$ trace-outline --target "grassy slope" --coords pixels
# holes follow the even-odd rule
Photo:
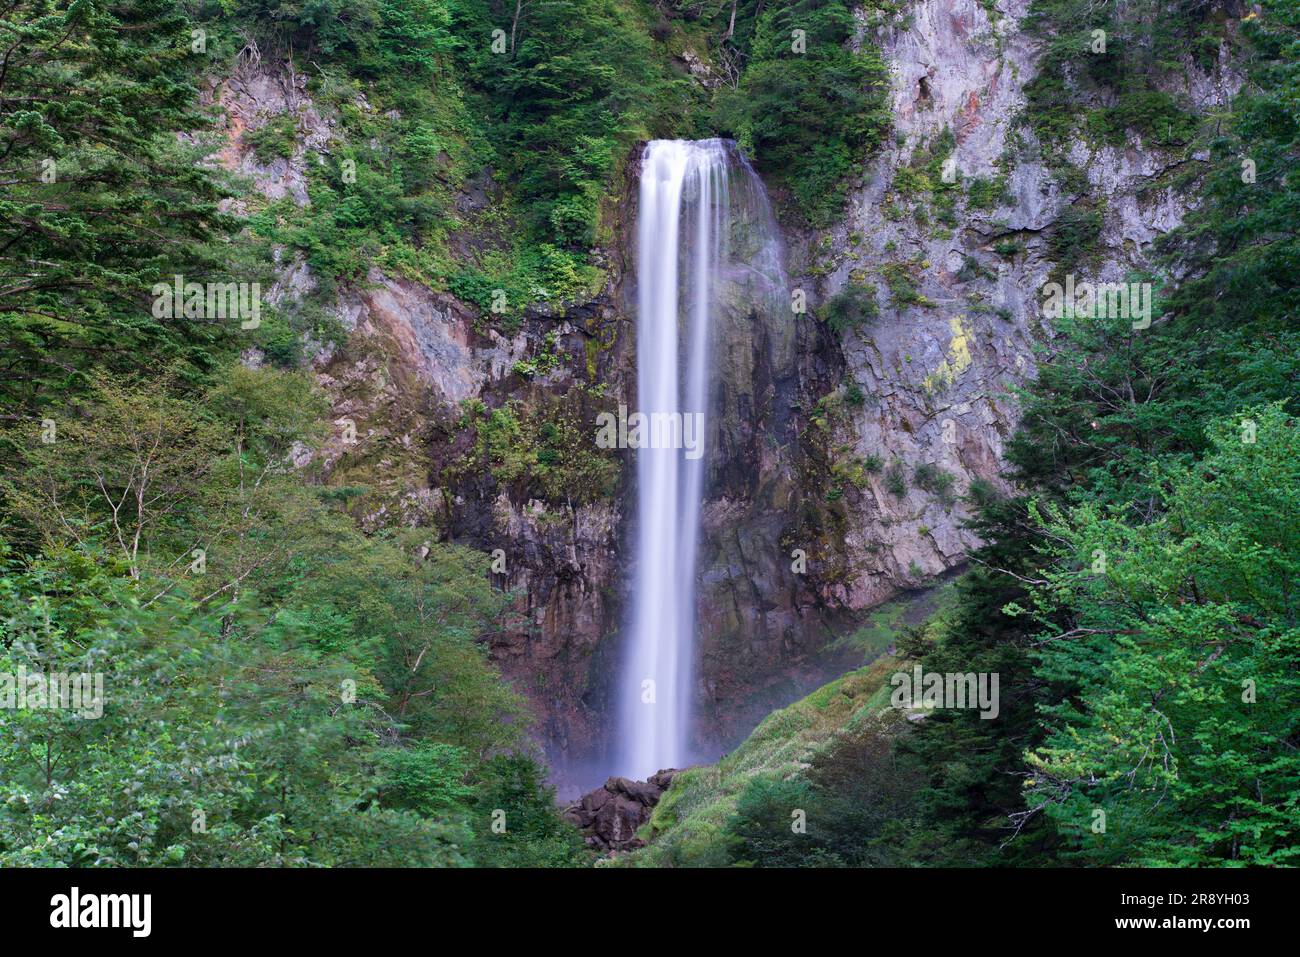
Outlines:
[[[737,749],[714,764],[691,768],[678,775],[640,834],[651,842],[647,847],[616,859],[621,866],[716,866],[730,863],[723,843],[725,826],[735,810],[737,800],[751,780],[760,776],[787,778],[807,768],[811,757],[842,733],[872,721],[889,708],[889,676],[901,667],[899,659],[887,653],[901,629],[914,623],[918,604],[937,615],[950,604],[956,590],[951,582],[917,598],[893,602],[877,610],[859,632],[845,639],[875,660],[828,683],[796,703],[770,714]]]

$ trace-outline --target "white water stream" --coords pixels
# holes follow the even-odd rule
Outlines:
[[[724,258],[729,218],[728,174],[731,161],[731,145],[722,140],[682,141],[656,140],[645,146],[640,180],[637,243],[638,314],[637,318],[638,412],[676,414],[701,443],[707,433],[710,340],[715,308],[715,281]],[[695,620],[695,577],[706,449],[642,447],[637,452],[638,528],[631,596],[631,633],[622,689],[623,702],[619,757],[620,773],[643,778],[660,769],[687,764]]]

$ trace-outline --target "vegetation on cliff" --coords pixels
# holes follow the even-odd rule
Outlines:
[[[1079,3],[1036,3],[1036,16],[1061,30],[1030,95],[1029,121],[1047,144],[1063,142],[1102,95],[1118,105],[1101,118],[1165,148],[1182,149],[1196,128],[1206,154],[1190,160],[1208,198],[1160,244],[1168,266],[1184,276],[1168,289],[1165,317],[1145,330],[1119,319],[1063,319],[1053,356],[1022,398],[1023,421],[1006,454],[1021,491],[1006,499],[981,488],[973,524],[984,540],[949,609],[898,640],[898,657],[847,677],[766,721],[745,744],[714,766],[680,775],[646,831],[652,845],[632,857],[638,863],[838,866],[858,862],[959,865],[1294,865],[1300,766],[1296,760],[1297,565],[1300,554],[1297,394],[1297,149],[1297,17],[1293,6],[1269,2],[1243,23],[1248,85],[1215,129],[1203,130],[1172,100],[1149,96],[1150,57],[1191,35],[1218,45],[1223,12],[1215,5],[1173,5],[1171,17],[1098,20]],[[888,721],[892,709],[880,689],[890,673],[919,665],[928,673],[1000,675],[999,719],[986,721],[974,710],[937,710],[914,722]],[[1122,55],[1084,84],[1062,84],[1060,70],[1085,58],[1093,26],[1106,27]],[[845,841],[838,801],[862,792],[891,809],[891,830],[865,822]],[[1066,229],[1055,257],[1067,269],[1090,254]],[[860,790],[884,767],[898,775],[890,792]],[[806,834],[792,829],[791,809],[805,810]],[[887,722],[863,742],[858,731],[871,719]],[[865,774],[845,754],[873,754]],[[869,681],[868,693],[847,696],[844,687]]]
[[[1003,707],[996,722],[962,710],[934,714],[898,745],[925,765],[930,781],[916,795],[925,829],[941,836],[939,863],[1287,863],[1294,851],[1296,688],[1291,677],[1299,638],[1293,588],[1297,547],[1294,521],[1297,370],[1296,198],[1297,176],[1297,13],[1291,4],[1264,3],[1262,14],[1244,21],[1249,81],[1197,167],[1208,197],[1160,246],[1185,278],[1169,290],[1166,317],[1143,330],[1116,319],[1062,319],[1056,351],[1022,400],[1022,423],[1006,454],[1023,493],[984,502],[974,523],[985,541],[948,623],[904,640],[902,650],[932,672],[999,672]],[[1180,17],[1152,22],[1135,13],[1114,35],[1181,29],[1208,16],[1204,5],[1176,5]],[[1146,75],[1126,71],[1109,79],[1117,97],[1147,86]],[[1076,4],[1037,5],[1043,17],[1079,16]]]
[[[6,699],[0,711],[0,862],[9,865],[562,865],[585,858],[575,833],[560,821],[528,734],[530,715],[489,662],[481,638],[502,623],[504,597],[490,585],[489,556],[438,542],[432,531],[389,528],[364,536],[345,507],[357,488],[323,484],[313,457],[331,437],[327,401],[310,375],[293,367],[298,349],[264,364],[240,362],[239,352],[276,323],[275,311],[211,315],[209,298],[163,311],[157,284],[257,281],[258,240],[216,209],[224,186],[186,134],[204,131],[196,86],[214,61],[196,56],[205,43],[182,5],[168,0],[112,5],[31,0],[0,14],[5,193],[0,209],[4,280],[0,311],[6,366],[0,454],[0,663]],[[418,75],[436,39],[393,7],[382,22],[402,30],[335,32],[340,23],[368,10],[355,4],[322,21],[321,51],[351,49],[375,71]],[[365,223],[395,231],[423,222],[428,209],[382,182],[335,205],[319,193],[310,215],[341,230],[317,250],[336,255]],[[75,708],[48,708],[49,696],[11,700],[24,677],[96,675]],[[265,20],[286,44],[302,39],[300,20],[321,13],[284,7]],[[384,177],[423,176],[427,161],[380,169]],[[417,19],[433,7],[403,5]],[[259,149],[283,151],[265,136]]]
[[[591,298],[602,286],[631,148],[647,135],[736,136],[803,226],[834,223],[852,181],[887,130],[884,67],[848,0],[553,0],[228,0],[17,0],[0,14],[0,352],[0,675],[100,674],[105,692],[74,709],[0,707],[0,863],[31,865],[582,865],[591,857],[557,812],[523,704],[488,659],[485,639],[513,624],[485,556],[370,509],[365,482],[383,462],[325,470],[353,440],[306,369],[305,357],[341,332],[320,306],[377,268],[478,305],[483,325],[511,333],[532,313]],[[678,776],[645,829],[650,845],[623,863],[834,866],[926,864],[1295,864],[1300,790],[1298,383],[1300,355],[1300,11],[1288,0],[1267,0],[1245,17],[1234,3],[1146,2],[1096,10],[1081,0],[1035,0],[1047,50],[1024,116],[1078,207],[1055,224],[1047,248],[1058,271],[1093,260],[1104,222],[1063,149],[1077,135],[1177,152],[1205,201],[1162,241],[1164,314],[1145,329],[1117,319],[1063,318],[1006,451],[1016,494],[971,491],[982,546],[951,604],[922,627],[858,637],[876,661],[769,717],[734,754]],[[604,499],[619,486],[615,456],[583,446],[596,373],[570,395],[462,406],[465,453],[444,475],[481,473],[518,494],[574,504]],[[221,146],[200,90],[240,68],[300,76],[327,128],[303,165],[308,203],[265,197],[205,159]],[[950,506],[953,478],[938,465],[850,455],[826,428],[869,399],[848,382],[815,406],[808,421],[834,509],[878,472],[895,498],[914,486]],[[999,720],[957,709],[907,714],[889,704],[890,672],[917,664],[930,672],[999,674]],[[299,256],[317,285],[303,302],[267,297],[255,317],[160,306],[172,283],[271,284]],[[1227,37],[1247,79],[1231,109],[1209,121],[1149,81],[1216,52]],[[955,140],[945,130],[895,182],[946,230],[957,226],[951,194],[934,177]],[[268,118],[241,141],[261,165],[301,159],[306,110]],[[855,280],[822,308],[837,334],[879,322],[873,286]],[[894,304],[934,306],[914,283],[921,260],[880,270]],[[997,206],[1008,188],[1001,176],[969,183],[971,207]],[[553,341],[511,370],[525,384],[550,371]],[[1115,55],[1088,52],[1100,28]]]

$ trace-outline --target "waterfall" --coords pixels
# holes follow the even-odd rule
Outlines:
[[[650,421],[680,424],[682,438],[699,442],[699,448],[657,447],[643,440],[637,450],[637,534],[627,650],[624,668],[618,761],[619,773],[643,778],[660,769],[688,764],[696,606],[696,572],[709,411],[710,356],[720,282],[725,281],[733,230],[760,213],[764,245],[758,250],[743,249],[750,270],[774,263],[771,214],[761,182],[731,142],[716,139],[700,141],[658,140],[647,144],[642,158],[637,229],[637,410]]]

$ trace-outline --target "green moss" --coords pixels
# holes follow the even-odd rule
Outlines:
[[[864,660],[874,660],[896,645],[923,616],[927,619],[945,613],[954,606],[957,599],[957,584],[949,581],[915,599],[891,601],[873,610],[858,628],[836,640],[834,647],[838,649],[850,649],[862,655]],[[882,700],[879,706],[884,706],[888,700]],[[888,693],[888,686],[880,690]]]

